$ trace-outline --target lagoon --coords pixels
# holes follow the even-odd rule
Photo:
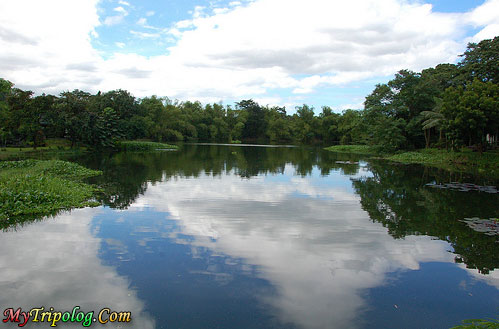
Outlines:
[[[103,170],[104,175],[90,179],[103,190],[97,199],[103,206],[63,212],[55,216],[10,227],[0,233],[0,306],[28,309],[42,306],[68,312],[76,306],[96,314],[104,307],[117,311],[131,311],[131,323],[104,325],[131,328],[450,328],[469,318],[497,318],[499,305],[499,237],[494,230],[483,232],[466,222],[466,218],[487,219],[499,217],[499,194],[432,187],[456,182],[498,187],[498,181],[416,165],[402,165],[355,155],[333,153],[310,147],[274,147],[215,145],[182,145],[178,150],[169,152],[93,154],[71,159],[91,169]]]

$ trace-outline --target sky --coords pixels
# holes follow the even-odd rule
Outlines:
[[[21,89],[56,95],[63,91],[77,89],[93,92],[126,89],[138,98],[155,95],[183,101],[220,102],[231,105],[243,99],[254,99],[262,105],[283,106],[292,114],[296,106],[303,104],[313,105],[318,113],[322,106],[329,106],[338,112],[348,108],[361,109],[365,98],[377,84],[389,81],[400,69],[409,69],[417,72],[440,63],[456,63],[469,42],[479,42],[499,35],[499,0],[249,0],[45,0],[0,1],[0,77],[9,80]]]

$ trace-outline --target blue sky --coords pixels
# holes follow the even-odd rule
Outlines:
[[[93,92],[123,88],[138,97],[156,95],[181,100],[196,100],[232,104],[243,99],[253,98],[262,104],[286,106],[288,112],[293,112],[295,106],[305,103],[314,106],[319,112],[321,105],[327,105],[338,111],[348,108],[361,108],[365,96],[370,93],[376,84],[386,82],[400,69],[420,70],[444,62],[456,62],[468,43],[499,35],[499,0],[464,1],[384,0],[352,0],[347,2],[334,0],[242,0],[235,1],[207,0],[160,1],[144,0],[54,0],[42,3],[33,0],[0,3],[0,76],[10,80],[21,88],[55,94],[77,88]]]

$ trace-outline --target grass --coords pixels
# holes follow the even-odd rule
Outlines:
[[[447,169],[482,174],[486,174],[489,176],[499,178],[499,153],[495,152],[487,152],[480,154],[477,152],[473,152],[470,150],[464,150],[460,152],[455,152],[437,149],[423,149],[417,151],[400,153],[386,157],[389,160],[404,163],[413,163],[424,164]]]
[[[171,145],[162,143],[143,141],[122,141],[117,143],[117,146],[119,150],[126,151],[151,151],[161,149],[177,149],[178,147],[174,145]]]
[[[85,178],[100,175],[100,171],[91,170],[74,163],[58,160],[33,160],[29,160],[0,162],[0,226],[7,226],[12,223],[27,217],[34,218],[47,215],[54,214],[61,210],[89,206],[97,206],[97,202],[90,200],[98,189],[81,181]]]
[[[336,146],[332,146],[325,148],[325,149],[329,151],[341,153],[350,153],[367,155],[371,155],[376,154],[373,147],[372,146],[364,145],[334,145]]]

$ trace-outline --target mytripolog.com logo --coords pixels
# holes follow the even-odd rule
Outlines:
[[[70,311],[54,311],[54,307],[50,307],[47,311],[44,307],[34,308],[28,311],[24,311],[20,308],[16,309],[12,308],[5,309],[3,322],[17,323],[19,327],[23,327],[30,321],[34,323],[45,323],[50,324],[51,327],[56,327],[60,322],[65,323],[81,323],[82,326],[89,327],[94,323],[98,323],[102,324],[118,322],[122,323],[126,323],[132,320],[131,312],[127,311],[117,312],[108,308],[104,308],[100,310],[96,317],[94,317],[94,311],[86,312],[80,311],[80,306],[76,306]]]

